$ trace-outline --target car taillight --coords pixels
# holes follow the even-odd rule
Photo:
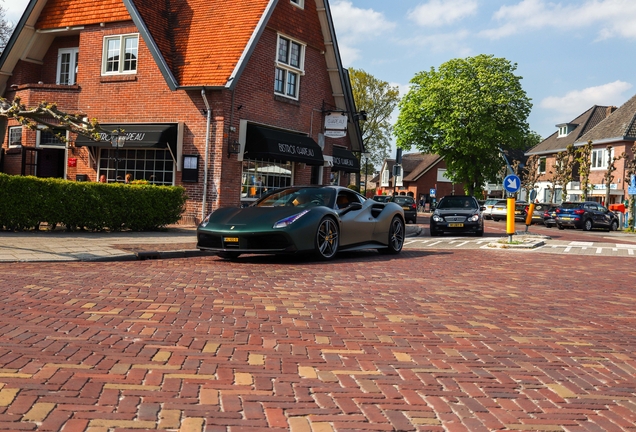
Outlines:
[[[550,215],[548,211],[545,211],[543,215],[545,217],[549,217]]]
[[[525,206],[524,210],[527,214],[529,207],[529,206]]]
[[[557,208],[556,211],[556,213],[561,213],[561,209],[559,208]]]
[[[582,209],[578,209],[574,211],[574,214],[580,215],[584,214],[585,211]]]
[[[415,210],[416,209],[416,205],[414,202],[411,206],[411,208]]]

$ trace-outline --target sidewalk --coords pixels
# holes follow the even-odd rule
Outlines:
[[[102,233],[80,232],[67,232],[63,230],[26,232],[0,232],[0,262],[40,262],[63,261],[123,261],[153,259],[180,258],[195,256],[214,255],[210,252],[196,249],[196,226],[170,226],[166,231],[156,232],[108,232]],[[422,226],[407,224],[406,229],[407,237],[419,236]]]

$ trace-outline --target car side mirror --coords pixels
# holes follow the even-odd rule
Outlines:
[[[363,209],[362,208],[362,204],[358,202],[353,202],[343,209],[341,209],[339,213],[341,216],[351,211],[355,211]]]
[[[481,206],[480,209],[480,211],[485,211],[486,209],[486,207],[485,206]]]

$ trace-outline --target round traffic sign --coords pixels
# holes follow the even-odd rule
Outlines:
[[[512,174],[505,177],[503,184],[505,190],[510,193],[516,193],[520,188],[521,184],[520,179],[518,176]]]

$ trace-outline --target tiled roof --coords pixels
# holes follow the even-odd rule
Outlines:
[[[145,0],[133,0],[151,35],[181,86],[224,86],[232,73],[271,0],[230,1],[226,0],[158,0],[152,3]],[[166,21],[171,29],[172,36],[166,28]],[[169,18],[160,11],[163,6]],[[169,45],[170,35],[173,39],[173,46]]]
[[[565,150],[567,146],[579,141],[582,135],[595,128],[606,116],[609,107],[605,106],[597,106],[595,105],[568,123],[575,126],[573,130],[565,137],[558,137],[558,131],[551,135],[536,146],[526,152],[526,155],[539,154],[546,154],[559,152]]]
[[[587,133],[581,136],[578,142],[585,145],[589,140],[596,141],[611,140],[615,139],[624,140],[636,140],[636,95],[635,95],[612,114]]]
[[[106,22],[126,21],[131,19],[129,14],[122,0],[98,0],[87,3],[85,0],[48,0],[42,11],[36,24],[36,29],[49,29],[78,26]]]
[[[405,167],[405,176],[404,181],[414,181],[425,172],[441,159],[439,155],[422,153],[416,153],[411,157],[413,164],[408,171]]]

